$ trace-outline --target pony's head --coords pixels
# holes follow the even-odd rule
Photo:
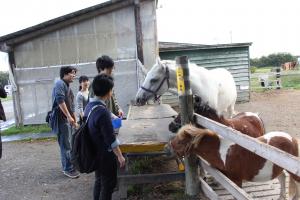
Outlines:
[[[186,125],[179,129],[179,130],[177,134],[170,140],[169,144],[171,148],[172,151],[175,152],[178,157],[183,157],[183,156],[191,154],[194,149],[198,146],[204,136],[208,135],[211,131],[207,129],[200,129],[191,125]]]
[[[138,91],[136,95],[136,103],[139,105],[143,105],[149,100],[154,98],[154,100],[158,100],[159,97],[168,90],[169,86],[169,70],[164,63],[161,62],[159,58],[158,58],[155,64],[147,74],[147,75],[141,87]]]

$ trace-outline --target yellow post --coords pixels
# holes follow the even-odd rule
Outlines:
[[[189,124],[192,120],[193,116],[193,101],[192,92],[190,86],[189,73],[188,60],[188,56],[180,56],[176,58],[176,65],[177,83],[179,98],[179,104],[181,115],[181,125]],[[197,168],[197,159],[195,155],[190,155],[184,159],[185,167],[185,191],[187,195],[191,196],[195,196],[199,193],[200,189],[200,185],[198,177]]]

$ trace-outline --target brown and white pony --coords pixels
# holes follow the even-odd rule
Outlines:
[[[207,161],[214,167],[218,169],[239,186],[241,187],[243,181],[251,181],[253,182],[268,181],[278,177],[281,185],[281,190],[280,197],[285,199],[285,180],[282,168],[263,158],[232,142],[221,137],[214,132],[207,129],[201,129],[188,125],[184,125],[179,131],[174,138],[170,141],[170,145],[174,152],[180,157],[191,154],[195,154],[201,157]],[[280,149],[295,156],[298,156],[298,143],[296,139],[291,137],[289,134],[282,132],[269,132],[262,136],[257,138],[260,141]],[[299,199],[300,185],[300,177],[290,173],[290,197],[293,196],[293,199]]]
[[[194,112],[205,117],[230,127],[241,132],[242,133],[255,138],[261,136],[265,133],[265,130],[264,125],[262,120],[258,115],[258,114],[250,112],[243,112],[239,113],[231,118],[226,118],[222,115],[218,115],[215,109],[211,108],[208,104],[202,104],[200,99],[196,97],[193,99],[195,100],[194,107]],[[169,124],[169,130],[172,132],[177,132],[181,125],[180,115],[178,115],[174,120],[174,121]]]
[[[295,61],[291,62],[287,62],[281,65],[282,69],[285,70],[295,70],[296,67],[298,63],[296,62],[298,61]]]

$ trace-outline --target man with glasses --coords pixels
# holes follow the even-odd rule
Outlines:
[[[53,115],[52,120],[57,120],[52,127],[52,131],[57,134],[58,141],[60,149],[61,159],[62,166],[64,175],[71,178],[79,178],[79,173],[75,169],[70,160],[71,148],[71,140],[72,132],[77,125],[75,113],[74,95],[69,85],[73,82],[76,75],[77,69],[73,67],[69,66],[63,66],[60,70],[60,80],[56,81],[52,93],[53,110]]]

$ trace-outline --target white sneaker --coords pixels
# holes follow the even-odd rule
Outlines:
[[[63,174],[68,177],[74,179],[79,177],[81,175],[75,170],[69,172],[67,171],[63,171]]]

